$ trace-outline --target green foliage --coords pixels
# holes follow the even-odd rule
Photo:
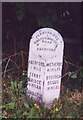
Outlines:
[[[77,73],[75,72],[68,72],[68,76],[71,78],[76,79],[77,77]]]
[[[80,72],[80,77],[83,78],[83,67],[81,67]]]
[[[23,3],[14,3],[16,6],[16,16],[18,21],[24,20],[22,19],[25,17],[25,13],[23,12],[25,12],[25,8]]]
[[[30,118],[39,118],[40,117],[38,111],[34,108],[33,108],[29,111],[28,116]]]
[[[11,84],[10,88],[14,94],[19,95],[22,93],[23,93],[23,82],[21,80],[18,84],[17,81],[12,82],[11,80]]]
[[[15,103],[13,102],[11,102],[6,105],[6,109],[14,109],[15,107]]]
[[[83,55],[81,55],[80,58],[81,61],[83,61]]]
[[[29,106],[25,101],[24,106],[27,110],[29,107]]]
[[[52,104],[46,105],[44,104],[46,103],[40,103],[38,102],[26,95],[25,82],[29,80],[27,77],[27,71],[21,71],[20,74],[21,74],[17,80],[15,76],[14,79],[11,73],[10,76],[12,77],[8,77],[8,79],[4,82],[3,87],[4,87],[3,92],[3,105],[0,107],[3,109],[2,118],[31,118],[29,119],[35,118],[39,118],[37,119],[44,118],[50,118],[48,119],[55,118],[73,118],[78,117],[76,118],[82,117],[81,106],[83,103],[81,103],[79,97],[81,98],[79,92],[75,93],[77,94],[73,96],[74,92],[73,94],[71,90],[67,90],[69,91],[67,93],[65,88],[65,90],[63,89],[61,93],[60,98],[58,101],[57,98],[54,99]],[[68,78],[77,79],[79,74],[79,72],[75,71],[77,72],[69,72],[66,74]]]
[[[40,26],[45,27],[52,27],[52,23],[50,19],[46,16],[47,17],[42,18],[44,17],[39,18],[38,22],[39,28]]]
[[[15,82],[11,82],[10,86],[7,87],[11,90],[11,96],[9,95],[11,100],[7,101],[6,103],[4,102],[2,107],[5,112],[7,115],[3,114],[5,113],[3,112],[2,117],[7,118],[40,118],[38,119],[43,118],[61,118],[65,117],[72,118],[79,117],[79,113],[81,104],[77,105],[78,103],[78,101],[72,99],[72,103],[71,101],[68,101],[68,96],[70,100],[70,97],[71,93],[65,94],[64,90],[63,93],[60,99],[58,100],[57,101],[56,97],[51,105],[46,105],[43,103],[39,104],[38,102],[27,96],[21,91],[23,88],[23,83],[22,81],[16,82],[18,81],[13,81]],[[82,114],[81,112],[80,114]],[[8,95],[8,92],[7,93]]]

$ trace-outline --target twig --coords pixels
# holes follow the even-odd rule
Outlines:
[[[24,54],[28,54],[28,55],[30,54],[23,51],[21,51],[21,52],[14,54],[10,56],[5,58],[6,59],[3,59],[2,63],[6,60],[14,56],[22,54],[20,53],[23,52]]]
[[[24,55],[23,51],[21,51],[22,63],[22,67],[24,70],[23,66],[24,68],[24,57],[23,53]]]
[[[14,54],[10,56],[5,58],[2,62],[3,62],[8,59],[12,57],[20,54],[21,53],[16,53],[18,54]]]
[[[16,54],[16,40],[14,35],[14,53]],[[15,56],[15,63],[16,61],[16,55]]]
[[[5,67],[4,74],[3,78],[4,76],[5,78],[6,73],[5,75],[9,62],[10,62],[10,60],[9,58]]]
[[[21,52],[25,53],[23,54],[28,54],[29,56],[29,53],[22,51]]]
[[[12,70],[7,70],[8,65],[10,61],[11,60],[15,65],[18,69],[19,69],[18,65],[11,59],[8,59],[4,72],[1,72],[5,74],[4,75],[3,77],[5,77],[6,73],[7,72]]]
[[[79,67],[74,64],[70,62],[69,62],[64,58],[65,63],[70,64],[73,66],[75,66],[76,68]]]
[[[11,61],[15,64],[18,69],[20,69],[16,63],[11,59]]]
[[[68,72],[62,76],[61,79],[67,75],[68,75],[69,72]]]
[[[10,70],[7,70],[3,72],[0,73],[4,74],[2,73],[8,73],[6,72],[12,71],[12,69],[8,69]]]

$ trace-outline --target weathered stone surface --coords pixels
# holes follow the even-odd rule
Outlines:
[[[27,94],[34,98],[38,100],[42,100],[47,104],[52,102],[54,98],[59,98],[60,92],[61,76],[63,60],[63,54],[64,44],[63,39],[59,33],[53,29],[51,28],[42,28],[34,33],[31,39],[30,44],[29,54],[28,67],[28,77],[30,78],[30,82],[29,80],[27,88]]]

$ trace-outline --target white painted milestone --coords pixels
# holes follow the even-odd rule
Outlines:
[[[64,44],[62,36],[55,30],[51,28],[44,28],[40,29],[33,34],[30,43],[29,55],[28,64],[28,75],[29,79],[27,87],[27,94],[34,98],[34,99],[42,101],[46,103],[47,104],[52,103],[54,98],[56,98],[58,99],[60,95],[61,76],[62,72],[63,58],[63,54]]]

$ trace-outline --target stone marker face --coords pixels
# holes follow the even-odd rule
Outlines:
[[[61,75],[62,71],[63,59],[63,54],[64,44],[63,39],[59,33],[55,30],[51,28],[42,28],[35,32],[32,37],[30,43],[29,55],[28,66],[28,75],[29,79],[27,87],[27,94],[34,98],[34,99],[45,102],[47,104],[53,102],[53,99],[56,98],[58,99],[60,94]]]

